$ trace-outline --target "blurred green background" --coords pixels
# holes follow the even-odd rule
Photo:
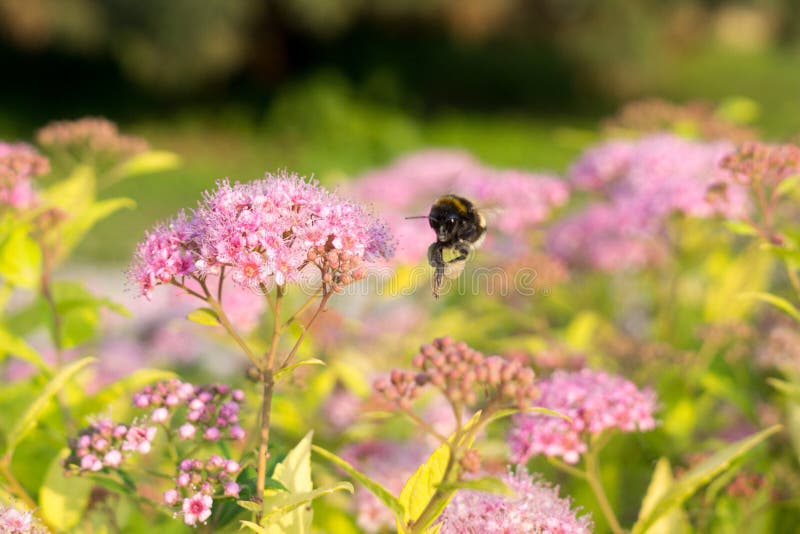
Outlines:
[[[491,164],[561,171],[581,148],[594,139],[597,122],[630,100],[654,95],[679,102],[698,99],[719,102],[732,97],[747,97],[759,105],[758,127],[769,138],[792,138],[800,128],[800,3],[790,0],[727,1],[715,0],[382,0],[169,0],[0,0],[0,138],[30,140],[36,128],[53,119],[100,114],[118,122],[124,130],[146,137],[154,147],[177,151],[185,164],[178,170],[112,186],[103,195],[127,195],[137,200],[138,210],[115,215],[85,242],[82,252],[97,261],[125,262],[144,229],[182,207],[194,205],[201,191],[223,176],[246,181],[278,168],[296,170],[333,184],[422,146],[461,146]]]

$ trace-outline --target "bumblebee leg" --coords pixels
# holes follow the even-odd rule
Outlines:
[[[447,263],[463,262],[467,260],[473,248],[472,245],[464,241],[460,241],[453,245],[453,249],[458,252],[458,256],[455,257],[447,261]]]
[[[428,260],[430,265],[434,267],[433,288],[433,296],[438,299],[440,294],[440,290],[443,280],[445,272],[445,263],[443,257],[443,252],[444,248],[441,243],[437,242],[430,245],[428,249]]]

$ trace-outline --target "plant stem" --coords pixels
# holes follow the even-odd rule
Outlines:
[[[301,333],[294,345],[283,361],[279,369],[285,368],[291,361],[295,355],[306,335],[309,330],[322,311],[324,310],[328,300],[333,294],[324,289],[323,290],[323,295],[317,308],[312,316],[303,328]]]
[[[6,480],[10,491],[18,498],[24,502],[26,506],[32,510],[36,509],[37,505],[25,489],[11,472],[10,465],[11,458],[7,456],[0,460],[0,472]]]
[[[274,384],[274,365],[282,329],[281,320],[281,308],[283,297],[283,289],[277,285],[275,305],[273,315],[273,329],[270,347],[266,355],[266,360],[260,367],[263,385],[262,394],[262,403],[260,417],[260,441],[258,454],[256,492],[258,501],[263,500],[263,489],[265,484],[267,463],[269,456],[268,445],[270,430],[270,416]],[[261,514],[257,514],[257,520],[261,520]]]
[[[220,323],[231,337],[239,346],[248,358],[255,366],[260,368],[260,363],[257,356],[235,329],[221,305],[221,303],[212,296],[204,281],[199,281],[205,293],[204,297],[196,293],[189,290],[184,286],[179,286],[193,294],[198,296],[207,302],[213,311],[215,312]]]
[[[614,534],[623,534],[624,530],[622,529],[606,495],[601,482],[597,455],[599,447],[591,447],[585,456],[586,468],[585,477],[591,488],[606,520],[610,528]]]
[[[560,470],[570,475],[583,480],[587,480],[587,474],[582,470],[572,466],[554,457],[547,457],[548,462],[555,467]]]

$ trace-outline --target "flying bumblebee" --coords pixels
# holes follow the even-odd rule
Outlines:
[[[427,218],[431,227],[436,233],[436,241],[428,247],[428,262],[434,268],[433,287],[433,296],[438,299],[444,278],[453,279],[457,278],[463,270],[470,253],[481,244],[485,236],[487,228],[486,219],[482,212],[475,207],[473,203],[465,198],[452,194],[448,194],[437,199],[432,206]],[[453,256],[446,259],[445,254]]]

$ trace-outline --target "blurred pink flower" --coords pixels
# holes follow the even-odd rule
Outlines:
[[[604,430],[613,428],[626,432],[652,430],[656,424],[653,415],[657,406],[654,392],[648,389],[640,390],[631,382],[619,377],[602,372],[586,369],[572,373],[556,371],[550,378],[537,382],[542,395],[533,406],[541,406],[572,418],[571,422],[561,418],[538,414],[516,414],[513,419],[513,426],[507,438],[512,452],[512,460],[516,463],[525,463],[530,457],[541,454],[558,457],[571,464],[577,463],[581,455],[587,451],[586,434],[598,434]]]
[[[24,143],[10,143],[0,142],[0,206],[6,206],[16,209],[24,209],[32,207],[37,202],[37,196],[32,184],[31,178],[48,173],[50,169],[49,161],[44,157],[38,154],[34,148]]]
[[[211,514],[213,500],[211,496],[201,493],[197,493],[183,500],[182,510],[184,515],[184,521],[186,525],[195,526],[198,522],[205,523]]]
[[[398,240],[397,259],[408,264],[421,261],[434,236],[426,221],[405,221],[408,216],[427,215],[432,204],[440,196],[453,193],[469,198],[480,208],[500,212],[496,218],[490,218],[489,224],[491,228],[486,247],[501,246],[506,242],[519,246],[526,245],[524,231],[535,227],[548,218],[554,209],[566,203],[569,196],[568,187],[555,175],[496,169],[483,165],[467,153],[453,150],[427,150],[400,158],[388,167],[370,172],[356,179],[348,186],[358,198],[371,203],[382,213]]]
[[[556,256],[574,265],[612,271],[639,268],[658,263],[666,255],[666,223],[672,214],[681,213],[691,217],[706,218],[718,215],[735,218],[741,217],[749,211],[750,206],[746,191],[720,167],[720,161],[733,148],[729,142],[694,142],[671,134],[657,134],[634,141],[612,141],[589,149],[570,169],[569,180],[573,187],[604,192],[604,200],[588,204],[583,210],[564,219],[553,227],[548,236],[548,248]],[[724,199],[712,192],[724,190]]]
[[[4,506],[0,504],[0,532],[7,534],[45,534],[50,532],[36,521],[31,511],[21,511],[11,505]]]
[[[514,497],[468,490],[459,490],[440,516],[441,534],[500,534],[517,533],[540,534],[589,534],[593,527],[590,515],[578,517],[576,511],[571,509],[571,501],[567,498],[559,498],[558,487],[553,487],[541,481],[539,477],[530,475],[520,466],[515,474],[509,473],[502,477],[506,484],[516,493]]]

